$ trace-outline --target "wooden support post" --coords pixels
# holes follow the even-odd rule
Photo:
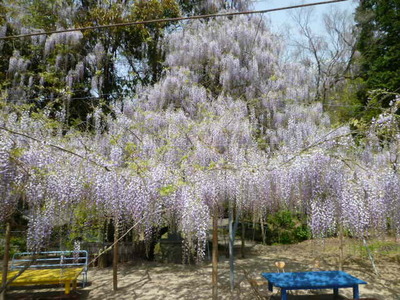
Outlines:
[[[213,230],[212,251],[212,298],[213,300],[217,300],[218,298],[218,210],[216,206],[217,205],[215,205],[213,217]]]
[[[118,269],[118,258],[119,260],[118,253],[118,237],[119,239],[118,230],[118,225],[116,222],[115,226],[114,237],[113,257],[113,290],[116,291],[117,291],[118,287],[118,273],[117,275]]]
[[[229,214],[228,212],[229,218],[229,225],[228,223],[229,229],[229,245],[228,249],[229,251],[229,256],[230,276],[229,274],[230,282],[230,286],[231,292],[233,291],[234,287],[234,251],[235,233],[233,221],[234,217],[234,209],[233,204],[231,199],[229,202]]]
[[[6,286],[8,271],[9,253],[10,247],[11,229],[11,225],[9,221],[6,223],[5,242],[4,255],[3,259],[2,274],[2,291],[0,295],[0,299],[3,300],[5,299],[6,291]]]

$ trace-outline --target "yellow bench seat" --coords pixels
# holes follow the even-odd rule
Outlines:
[[[79,276],[85,268],[56,268],[54,269],[29,269],[25,270],[22,274],[11,283],[10,286],[19,286],[36,285],[59,284],[65,284],[65,294],[69,294],[71,289],[71,284],[74,290],[76,288],[78,275]],[[6,279],[10,279],[16,275],[20,271],[9,271]],[[0,284],[2,281],[0,275]]]

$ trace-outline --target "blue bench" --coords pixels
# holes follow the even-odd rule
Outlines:
[[[281,288],[281,300],[287,300],[287,291],[290,290],[315,289],[333,289],[334,295],[338,297],[339,291],[338,293],[339,288],[353,288],[353,299],[359,299],[359,284],[366,284],[368,283],[342,271],[317,271],[315,272],[303,272],[281,273],[264,273],[260,274],[268,281],[268,287],[271,292],[273,291],[273,286]]]

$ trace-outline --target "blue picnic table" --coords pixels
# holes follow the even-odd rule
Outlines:
[[[338,292],[339,288],[353,288],[353,299],[359,299],[359,284],[366,284],[368,283],[355,277],[343,271],[317,271],[313,272],[302,272],[280,273],[264,273],[260,274],[268,281],[268,287],[271,292],[273,291],[273,286],[281,288],[281,300],[287,300],[287,291],[290,290],[313,289],[328,289],[332,288],[335,296],[338,296]]]

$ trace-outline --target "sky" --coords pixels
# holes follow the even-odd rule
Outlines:
[[[322,21],[322,15],[328,12],[333,9],[347,10],[352,13],[354,13],[358,1],[350,0],[331,4],[327,4],[315,6],[307,9],[312,9],[313,11],[312,27],[319,33],[323,34],[324,28]],[[292,19],[291,14],[295,13],[299,9],[292,9],[290,10],[272,12],[264,14],[264,16],[270,19],[273,32],[281,32],[287,30],[288,27],[295,27],[295,24]],[[254,5],[254,10],[262,10],[281,7],[303,4],[317,2],[322,2],[326,0],[256,0],[255,0]]]

